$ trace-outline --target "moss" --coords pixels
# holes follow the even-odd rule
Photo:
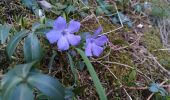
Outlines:
[[[147,29],[143,36],[142,41],[142,42],[147,49],[156,57],[157,57],[157,58],[161,65],[162,64],[166,69],[170,70],[170,53],[167,51],[166,50],[164,51],[159,50],[159,49],[163,49],[164,48],[162,43],[161,42],[160,36],[159,35],[159,31],[153,28],[152,28],[148,30]]]
[[[109,56],[109,60],[111,61],[120,63],[125,64],[132,66],[134,65],[132,60],[131,56],[128,51],[124,50],[120,51],[112,51]],[[109,41],[115,45],[122,46],[127,46],[128,44],[129,43],[125,40],[124,39],[121,35],[114,31],[115,32],[112,32],[108,34],[107,35],[109,39]],[[119,65],[115,64],[110,64],[111,67],[110,68],[113,73],[119,78],[117,79],[123,80],[123,77],[127,75],[129,72],[129,68]],[[107,20],[105,20],[101,18],[100,17],[99,21],[101,25],[103,28],[103,33],[105,33],[116,29],[117,27],[118,29],[118,25],[114,25]],[[84,23],[85,27],[86,27],[90,30],[94,31],[95,28],[96,30],[99,25],[100,24],[97,24],[97,21],[91,20],[87,21],[89,22]],[[126,32],[130,30],[129,29],[125,28]],[[105,51],[107,52],[107,48]],[[85,24],[87,23],[87,25]]]
[[[157,30],[151,29],[147,31],[146,31],[143,36],[142,39],[142,41],[145,47],[151,52],[155,51],[153,50],[161,49],[162,48],[162,44],[160,39],[159,36],[159,32]]]
[[[110,61],[111,61],[123,64],[128,65],[133,67],[134,65],[131,57],[129,53],[127,52],[129,51],[123,51],[119,52],[112,52],[112,54],[110,56]],[[119,78],[117,79],[121,79],[122,80],[124,76],[126,76],[129,72],[129,68],[127,68],[127,67],[116,64],[111,64],[110,67],[111,65],[111,69],[114,74]]]

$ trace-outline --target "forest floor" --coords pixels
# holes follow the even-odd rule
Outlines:
[[[98,58],[90,58],[90,59],[101,82],[105,89],[107,96],[109,100],[131,100],[129,99],[138,100],[155,100],[155,98],[160,98],[157,100],[163,100],[158,92],[154,94],[149,90],[151,83],[157,83],[170,93],[170,50],[168,46],[170,42],[169,36],[170,32],[170,19],[166,19],[149,16],[142,13],[147,13],[147,11],[140,13],[135,12],[132,6],[124,6],[110,2],[113,8],[123,11],[125,15],[129,17],[132,21],[133,25],[130,29],[127,25],[121,24],[115,24],[111,22],[108,16],[101,15],[97,16],[95,13],[94,8],[88,12],[88,16],[84,17],[78,16],[78,12],[70,15],[69,17],[79,19],[81,23],[82,31],[88,31],[92,32],[99,26],[103,26],[103,33],[107,35],[109,39],[109,43],[107,44],[105,52]],[[7,22],[11,24],[16,28],[20,28],[21,20],[17,20],[22,17],[25,21],[24,28],[30,28],[31,23],[36,22],[38,19],[31,11],[23,6],[20,2],[16,0],[11,2],[10,5],[0,2],[0,23]],[[78,74],[77,94],[76,98],[83,100],[96,100],[98,96],[93,85],[92,80],[86,68],[83,68],[83,70],[77,70]],[[54,69],[52,70],[51,75],[57,77],[60,81],[63,84],[67,87],[73,85],[74,76],[73,76],[66,58],[66,55],[59,52],[60,60],[56,57],[53,65]],[[10,64],[6,58],[5,59],[4,46],[0,46],[0,61],[1,69],[2,73],[5,73],[7,69],[11,69],[8,66],[23,62],[23,56],[21,53],[23,48],[17,47],[16,60],[11,63]],[[46,52],[48,54],[39,66],[43,73],[48,73],[48,64],[52,55],[52,52],[49,47],[43,46],[50,51]],[[49,11],[45,13],[48,18],[55,19],[58,15],[54,14]],[[92,5],[89,6],[93,8],[96,6],[95,1],[96,0],[92,0]],[[134,5],[138,0],[132,0],[130,5]],[[162,31],[164,27],[166,31]],[[107,2],[112,1],[110,0],[106,0]]]

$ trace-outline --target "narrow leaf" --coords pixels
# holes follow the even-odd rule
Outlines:
[[[2,96],[3,100],[11,100],[9,98],[9,94],[10,96],[13,92],[14,87],[15,88],[17,84],[18,84],[23,80],[19,77],[16,76],[11,79],[12,80],[6,81],[8,82],[4,84],[6,85],[4,85],[2,91],[3,89],[3,94],[2,92],[3,96],[3,98]]]
[[[5,87],[7,84],[8,82],[9,84],[12,79],[15,79],[16,75],[15,71],[13,70],[11,70],[7,72],[2,79],[1,82],[2,87]]]
[[[70,54],[68,53],[67,53],[69,60],[71,70],[74,76],[75,82],[76,83],[78,79],[77,73],[74,65],[73,60]]]
[[[11,56],[13,55],[15,50],[17,46],[21,40],[29,31],[27,30],[23,30],[21,31],[16,33],[9,42],[6,48],[6,51],[9,58],[11,61]]]
[[[5,43],[6,40],[9,34],[9,32],[11,28],[12,27],[6,24],[1,26],[0,27],[0,38],[1,44]]]
[[[51,97],[55,99],[57,98],[59,100],[64,100],[64,96],[65,92],[64,94],[64,89],[60,82],[52,77],[39,73],[35,72],[37,73],[31,73],[28,79],[28,83],[32,86],[33,86],[40,90],[40,91],[46,95]]]
[[[34,100],[34,96],[31,88],[26,84],[19,84],[19,86],[18,84],[13,92],[12,96],[10,97],[11,99],[9,100]]]
[[[84,61],[91,76],[95,86],[100,99],[101,100],[107,100],[107,98],[105,94],[105,91],[101,84],[99,79],[92,65],[87,57],[81,49],[76,48],[77,52],[80,54]]]
[[[33,62],[24,64],[16,65],[14,68],[14,70],[17,76],[24,78],[26,78],[28,75],[32,67],[35,63],[35,61]]]
[[[1,82],[2,88],[3,100],[12,100],[14,99],[9,96],[16,94],[15,95],[17,95],[14,91],[17,85],[21,83],[22,82],[24,82],[24,77],[26,80],[26,76],[28,75],[31,68],[35,62],[31,62],[33,63],[23,64],[22,64],[14,66],[14,69],[12,69],[7,73],[6,73],[4,78],[2,80],[2,84]],[[20,100],[19,98],[18,100]]]
[[[42,49],[40,45],[40,43],[36,35],[31,33],[25,40],[23,48],[25,60],[27,62],[31,62],[36,60],[36,61],[41,59],[42,55]]]
[[[53,54],[48,65],[49,69],[50,74],[51,72],[52,67],[53,69],[53,63],[55,56],[56,58],[57,53],[54,51],[53,50]]]
[[[21,0],[22,3],[27,7],[32,10],[33,10],[34,5],[35,6],[38,6],[37,2],[35,1],[37,0]]]

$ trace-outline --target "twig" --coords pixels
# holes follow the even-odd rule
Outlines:
[[[148,52],[149,56],[153,59],[160,69],[166,74],[167,74],[167,75],[170,80],[170,72],[163,67],[156,59],[152,54]]]
[[[123,86],[119,79],[117,77],[110,69],[108,66],[109,65],[106,65],[100,62],[97,63],[99,63],[104,66],[105,66],[108,71],[113,75],[116,80],[118,80],[118,81],[120,85],[120,87],[122,87],[129,99],[130,100],[132,100],[131,96],[130,96],[124,87],[121,86]]]
[[[150,88],[148,86],[142,87],[134,87],[122,86],[125,88],[132,90],[146,90]],[[170,85],[163,85],[160,87],[166,88],[170,86]]]
[[[104,61],[103,62],[103,63],[107,63],[114,64],[126,67],[133,69],[134,69],[134,68],[128,65],[117,62]],[[141,70],[136,69],[137,72],[143,75],[148,79],[151,80],[150,78],[140,71]]]
[[[121,19],[118,11],[117,5],[114,3],[113,3],[116,9],[118,16],[119,19],[121,24],[121,27],[118,28],[105,33],[102,34],[108,34],[118,30],[124,27]]]

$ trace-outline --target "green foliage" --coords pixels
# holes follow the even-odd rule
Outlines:
[[[115,12],[113,12],[114,10],[113,11],[114,8],[108,4],[107,4],[102,0],[97,0],[97,1],[99,5],[96,10],[96,14],[98,15],[101,14],[105,14],[110,17],[110,18],[112,22],[112,23],[117,24],[117,23],[122,24],[124,24],[131,28],[132,26],[132,22],[129,17],[124,14],[121,12],[115,10]],[[116,12],[116,14],[115,15],[111,15],[114,13]]]
[[[9,59],[11,60],[12,55],[14,54],[15,50],[19,43],[23,38],[23,36],[24,38],[29,31],[27,30],[22,30],[22,31],[15,33],[16,34],[12,37],[13,38],[9,40],[11,41],[9,41],[7,46],[6,49],[7,54]]]
[[[0,38],[1,44],[4,44],[9,34],[9,32],[11,28],[11,26],[6,24],[2,25],[0,25]]]
[[[54,0],[50,0],[50,2],[52,5],[52,7],[51,12],[52,12],[57,15],[62,15],[60,14],[66,13],[68,15],[72,13],[77,13],[78,9],[78,6],[80,6],[76,3],[75,2],[77,1],[73,0],[75,1],[70,0],[58,1]]]
[[[28,80],[27,78],[29,84],[34,87],[35,87],[42,92],[48,96],[52,97],[50,98],[56,99],[56,98],[60,100],[63,100],[64,98],[64,89],[60,83],[59,82],[59,81],[49,76],[41,74],[42,73],[32,72],[28,78]]]
[[[36,16],[42,17],[44,14],[43,10],[41,10],[37,2],[37,0],[20,0],[26,7],[33,11]]]
[[[1,84],[2,86],[2,96],[3,100],[23,100],[24,97],[24,100],[34,100],[33,89],[35,88],[42,92],[43,93],[51,98],[58,98],[61,100],[65,99],[64,98],[64,91],[65,91],[63,87],[58,80],[55,79],[47,75],[45,75],[39,72],[35,69],[34,70],[33,66],[35,63],[36,62],[32,62],[30,63],[22,64],[14,66],[14,69],[10,70],[3,79]]]
[[[107,98],[105,94],[105,91],[101,84],[99,79],[92,65],[89,60],[81,49],[76,48],[77,51],[81,56],[84,61],[91,76],[93,81],[96,88],[96,90],[101,100],[107,100]]]
[[[54,51],[53,50],[53,54],[51,58],[50,57],[50,61],[48,65],[49,69],[50,73],[53,68],[53,64],[54,60],[57,55],[58,54]]]
[[[102,0],[97,0],[98,4],[100,5],[100,9],[102,9],[102,13],[103,12],[108,15],[112,13],[108,11],[107,8],[107,4]],[[98,9],[99,9],[99,8],[98,7]]]
[[[86,64],[88,72],[89,72],[97,92],[101,100],[107,100],[107,97],[101,83],[95,70],[89,59],[85,56],[84,52],[80,49],[76,49],[82,58],[83,60],[82,62],[77,55],[73,55],[68,50],[67,54],[56,51],[55,45],[46,46],[46,42],[43,38],[48,31],[53,27],[53,19],[48,19],[44,16],[40,16],[44,14],[38,5],[37,0],[20,0],[27,8],[33,11],[35,15],[38,15],[38,18],[31,15],[31,21],[29,22],[26,15],[25,17],[21,17],[17,15],[14,21],[18,21],[16,23],[12,21],[14,24],[14,30],[21,30],[13,34],[8,34],[13,32],[11,30],[11,26],[7,24],[0,25],[0,38],[1,44],[4,44],[9,36],[11,36],[10,40],[7,45],[6,50],[8,57],[11,61],[15,53],[17,46],[19,49],[23,48],[24,60],[27,63],[13,66],[13,63],[8,63],[13,67],[7,67],[10,69],[7,74],[5,74],[1,81],[0,100],[55,100],[57,99],[62,100],[66,99],[67,100],[71,99],[76,100],[76,96],[82,95],[81,93],[85,92],[88,86],[81,83],[80,82],[81,86],[79,86],[78,73],[78,68],[82,72]],[[130,0],[118,0],[112,1],[118,6],[118,10],[114,8],[114,4],[108,3],[103,0],[96,0],[96,10],[91,7],[91,3],[94,3],[89,0],[46,0],[52,4],[52,9],[48,12],[46,12],[46,15],[52,17],[50,12],[54,13],[57,15],[63,15],[68,21],[71,17],[79,19],[79,20],[84,18],[91,12],[95,11],[96,15],[103,15],[104,18],[109,18],[112,23],[117,24],[123,24],[132,27],[132,22],[130,18],[124,13],[126,12],[125,8],[129,8]],[[53,53],[46,52],[51,55],[52,54],[51,58],[48,56],[44,61],[42,65],[44,69],[44,64],[49,67],[49,71],[43,71],[44,72],[49,72],[49,74],[53,74],[53,70],[58,72],[58,68],[57,68],[53,66],[54,61],[58,65],[57,61],[64,57],[58,57],[58,55],[69,57],[63,60],[68,60],[71,71],[74,77],[74,84],[70,87],[65,89],[58,80],[48,75],[41,73],[37,68],[36,63],[40,64],[43,54],[43,49],[49,48]],[[152,0],[153,5],[145,5],[138,3],[133,7],[136,12],[141,13],[145,15],[145,6],[151,6],[152,10],[151,15],[161,17],[169,17],[169,7],[159,2],[160,5],[156,4],[157,0]],[[121,79],[124,74],[127,74],[127,70],[129,72],[125,79],[125,83],[127,83],[127,86],[131,86],[136,85],[135,83],[137,76],[137,72],[135,68],[130,70],[120,67],[121,65],[110,64],[111,70],[117,77]],[[116,51],[115,57],[110,51],[108,56],[109,60],[133,66],[131,55],[127,51],[129,50],[128,48],[121,51]],[[169,98],[167,91],[156,83],[152,83],[148,89],[156,95],[157,100],[164,98]],[[150,46],[149,51],[156,49],[162,48],[161,42],[159,38],[153,34],[147,35],[147,39],[143,43],[148,42],[147,44]],[[113,35],[109,35],[109,38],[111,38],[111,42],[117,47],[122,46],[129,46],[127,41],[124,41],[123,39],[130,36],[129,34],[121,34],[123,38],[118,39]],[[169,65],[168,53],[160,55],[162,56],[167,55],[163,59],[159,57],[161,64],[167,66]],[[110,28],[111,24],[107,22],[103,25],[105,31],[112,30],[114,27]],[[82,35],[82,44],[78,47],[83,47],[86,40],[85,32]],[[113,99],[122,99],[119,97],[119,93],[115,92],[116,97]],[[95,22],[94,25],[88,25],[93,28],[97,26]],[[59,68],[61,71],[66,70],[63,68]],[[105,73],[106,77],[106,81],[109,80],[106,75]],[[61,76],[63,79],[63,71]],[[36,20],[32,20],[33,17]],[[70,80],[69,80],[67,85],[69,84]],[[112,85],[111,81],[109,85]],[[101,21],[101,25],[103,24]],[[133,52],[133,50],[129,51]],[[22,9],[26,10],[25,8]],[[41,44],[43,47],[42,49]],[[39,22],[36,21],[39,20]]]
[[[135,69],[132,69],[128,75],[128,77],[127,81],[128,79],[127,83],[130,87],[131,86],[135,85],[134,80],[135,82],[136,78],[137,74],[136,76],[137,73]]]
[[[161,0],[151,0],[152,4],[152,9],[151,14],[152,16],[156,16],[162,18],[169,18],[170,16],[170,8],[169,4],[166,3],[168,2]]]
[[[25,40],[23,48],[24,52],[24,55],[26,62],[31,62],[36,60],[40,60],[42,55],[42,49],[40,45],[40,43],[36,35],[32,33],[30,34],[29,35]]]
[[[24,5],[30,9],[34,9],[32,8],[38,5],[36,1],[37,0],[21,0],[21,1]]]
[[[142,8],[141,4],[137,4],[133,6],[135,7],[134,8],[136,12],[142,12]]]
[[[72,58],[70,54],[68,53],[67,53],[69,60],[71,70],[74,76],[75,82],[76,83],[77,83],[78,77],[75,66],[74,65],[73,59]]]
[[[160,84],[156,83],[151,83],[149,89],[151,92],[156,93],[160,93],[162,95],[160,96],[164,96],[168,95],[168,93],[165,89],[158,85]]]
[[[13,92],[12,96],[11,97],[12,100],[34,100],[34,96],[32,90],[28,85],[29,84],[21,84],[16,86],[14,91]]]

